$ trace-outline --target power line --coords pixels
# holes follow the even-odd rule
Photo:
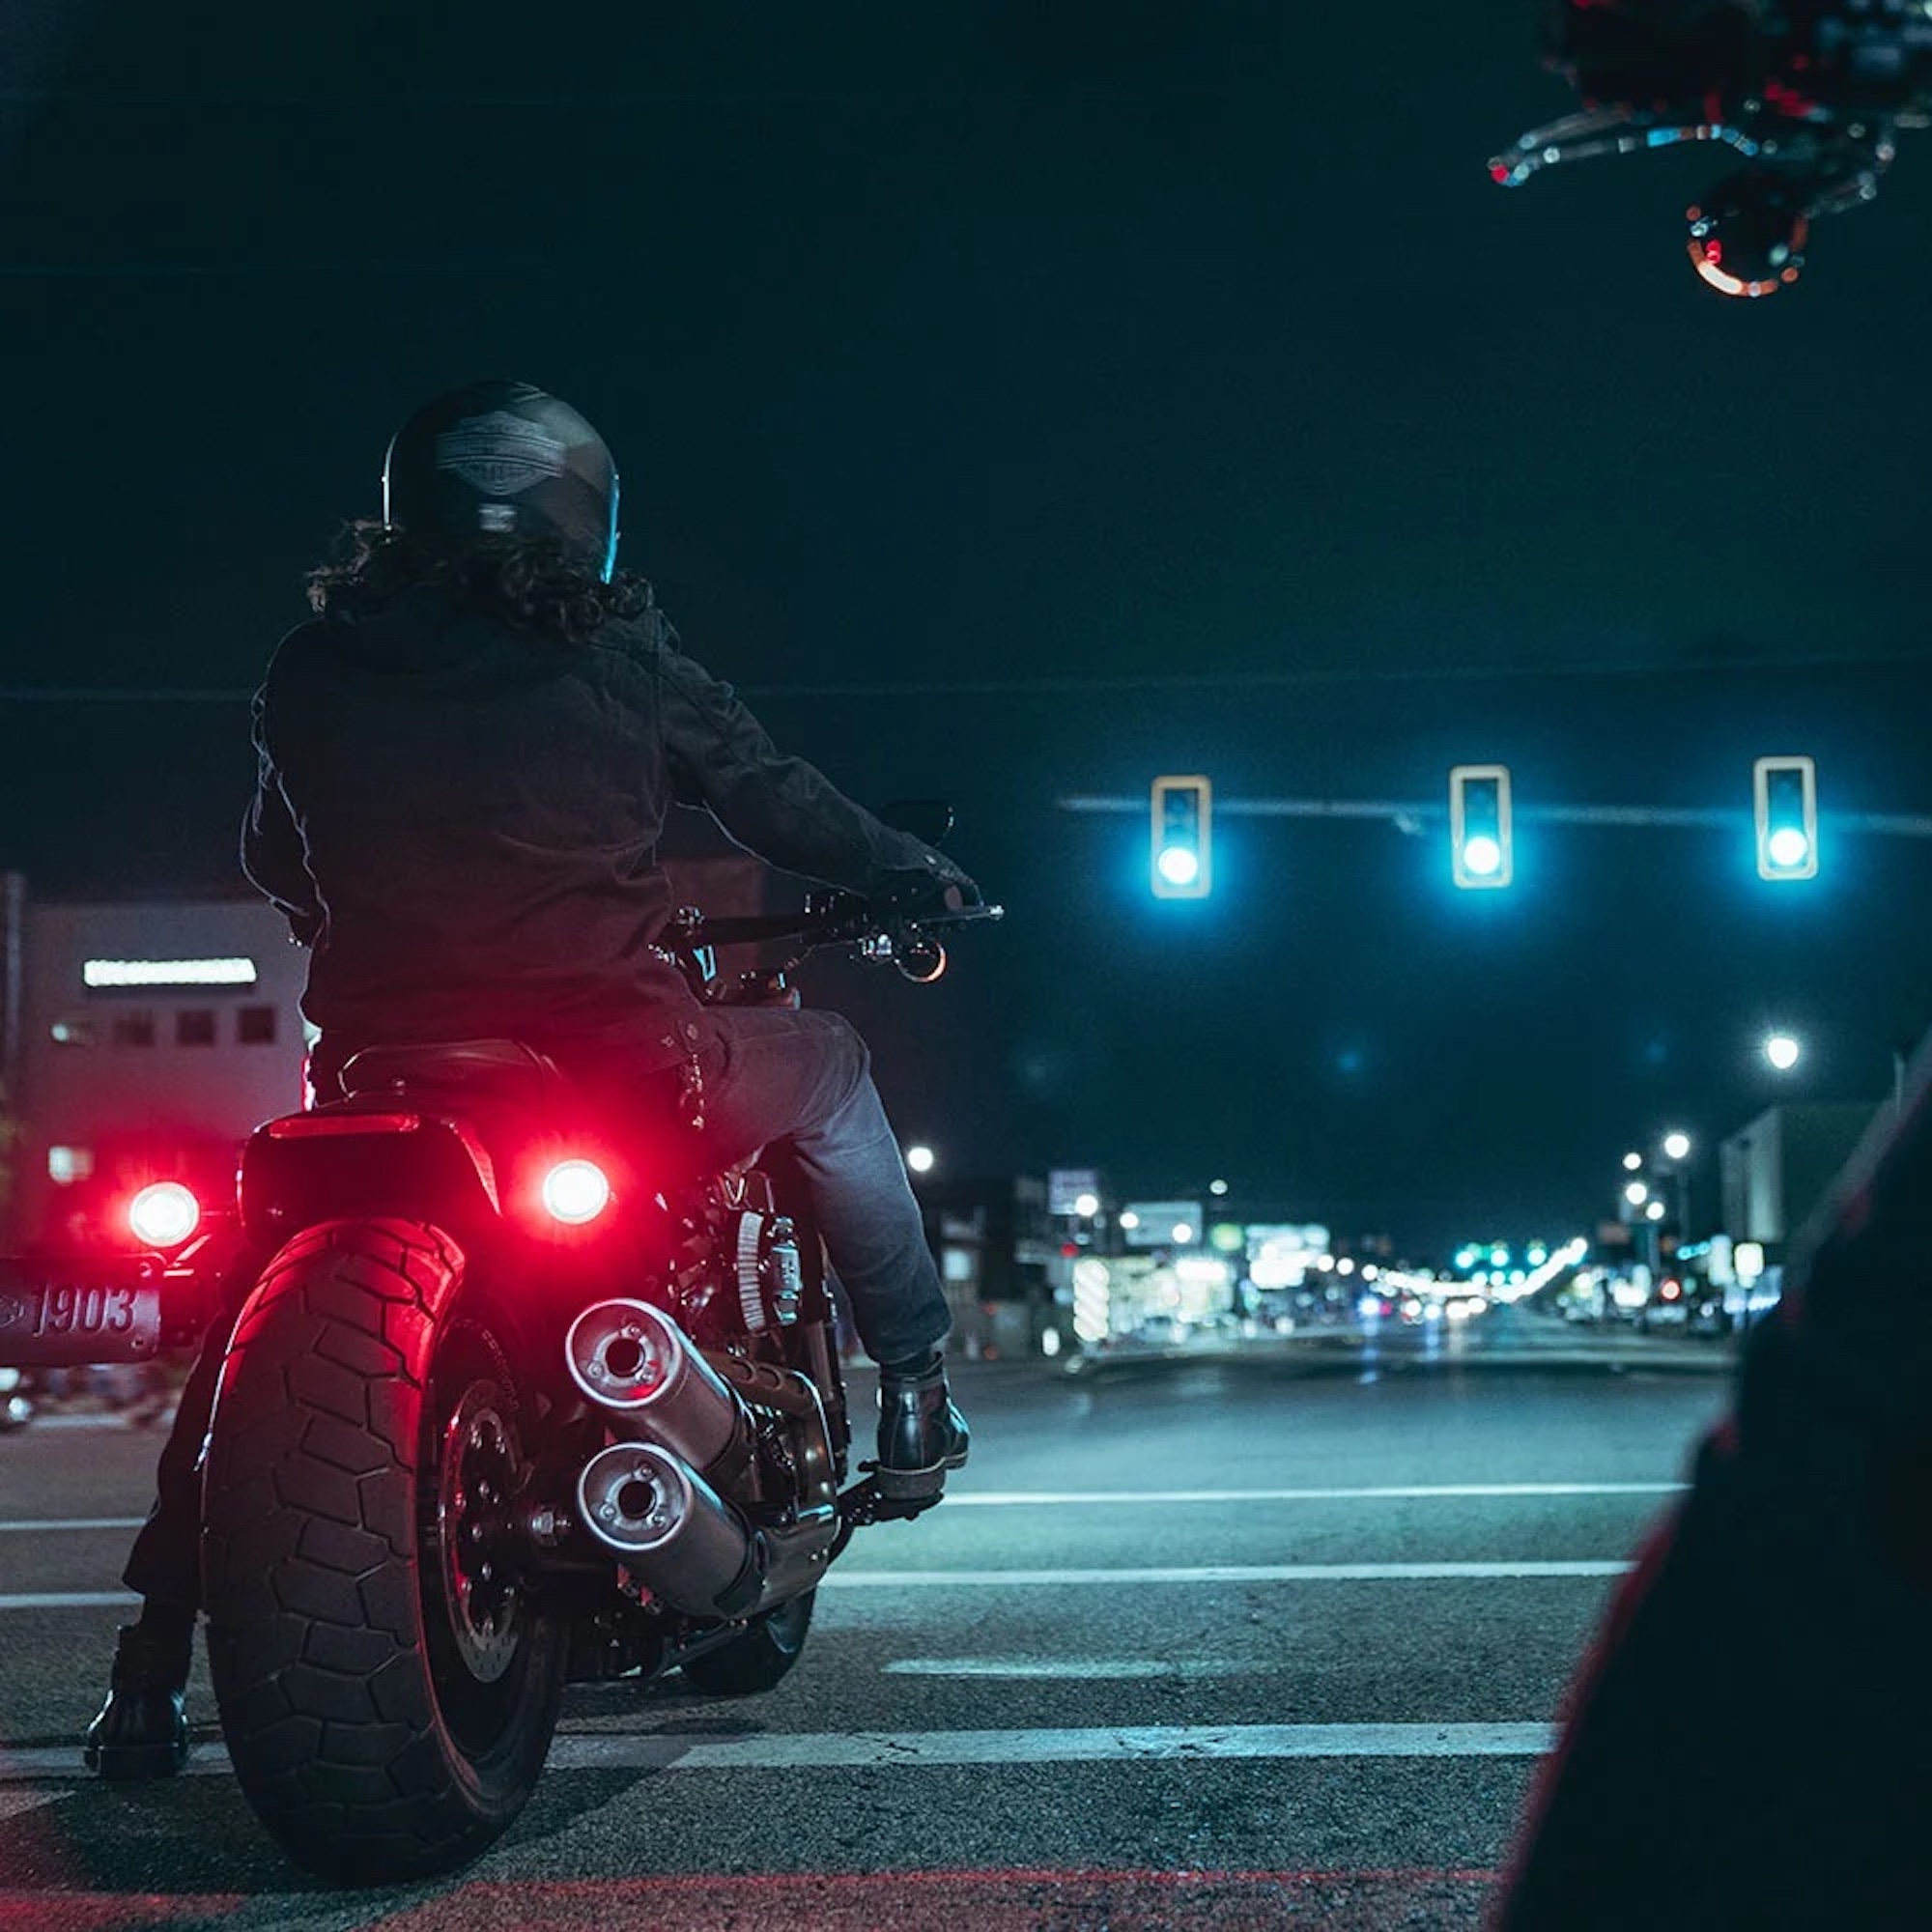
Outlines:
[[[1892,652],[1736,655],[1621,662],[1520,663],[1321,668],[1209,673],[1082,673],[1036,677],[850,680],[835,682],[752,682],[735,685],[742,696],[760,698],[976,696],[1057,696],[1095,692],[1238,692],[1246,690],[1549,679],[1661,678],[1710,671],[1855,669],[1932,663],[1924,650],[1908,649]],[[250,688],[82,687],[0,687],[0,703],[245,702],[253,694]]]

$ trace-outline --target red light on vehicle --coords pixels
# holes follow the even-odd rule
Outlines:
[[[571,1226],[584,1225],[603,1212],[611,1198],[611,1183],[602,1170],[594,1162],[575,1157],[553,1165],[543,1178],[539,1194],[545,1209],[554,1219]]]
[[[1678,1298],[1682,1293],[1681,1284],[1675,1279],[1666,1279],[1662,1285],[1660,1292],[1662,1299],[1670,1300]]]
[[[385,1112],[303,1113],[271,1121],[267,1130],[270,1139],[304,1139],[418,1131],[422,1117],[412,1113]]]
[[[201,1210],[195,1195],[182,1183],[170,1181],[151,1184],[137,1192],[128,1207],[128,1222],[134,1236],[146,1245],[158,1248],[174,1247],[188,1239],[198,1226]]]

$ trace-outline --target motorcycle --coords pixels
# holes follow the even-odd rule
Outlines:
[[[343,1070],[346,1097],[263,1124],[242,1149],[235,1215],[199,1217],[178,1197],[136,1202],[150,1252],[66,1264],[0,1263],[0,1361],[146,1359],[241,1302],[221,1368],[203,1458],[202,1581],[211,1678],[235,1776],[251,1806],[296,1863],[336,1881],[395,1882],[462,1864],[505,1831],[532,1795],[568,1683],[682,1675],[701,1692],[731,1697],[771,1690],[801,1657],[819,1582],[858,1528],[931,1506],[883,1494],[874,1474],[847,1482],[852,1438],[833,1309],[815,1235],[780,1163],[709,1169],[686,1090],[663,1122],[612,1132],[544,1057],[517,1040],[474,1040],[364,1049]],[[843,946],[924,982],[945,969],[942,926],[1001,916],[989,905],[913,922],[827,892],[799,913],[722,922],[680,911],[660,943],[706,1002],[797,1005],[790,973],[813,950]],[[719,978],[719,946],[793,940],[782,967]]]

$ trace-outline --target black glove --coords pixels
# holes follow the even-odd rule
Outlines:
[[[877,875],[866,896],[876,916],[915,921],[954,915],[981,906],[985,900],[975,881],[950,860],[928,847],[923,868],[899,868]]]

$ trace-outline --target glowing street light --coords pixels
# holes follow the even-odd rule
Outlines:
[[[1645,1205],[1644,1212],[1647,1219],[1654,1222],[1662,1220],[1666,1208],[1662,1201],[1653,1199]]]
[[[1643,1162],[1642,1156],[1638,1151],[1627,1151],[1623,1158],[1622,1165],[1627,1172],[1634,1173],[1641,1169]]]
[[[1797,1064],[1802,1054],[1801,1042],[1793,1036],[1780,1032],[1770,1034],[1764,1040],[1762,1049],[1766,1059],[1773,1067],[1780,1072],[1791,1070]]]
[[[1690,1152],[1692,1144],[1689,1135],[1679,1130],[1672,1130],[1663,1137],[1662,1147],[1662,1153],[1671,1161],[1684,1161]]]
[[[1639,1180],[1631,1180],[1623,1190],[1625,1200],[1634,1208],[1643,1206],[1650,1196],[1647,1185]]]
[[[905,1158],[907,1167],[916,1174],[926,1174],[935,1167],[936,1157],[932,1149],[923,1144],[915,1144],[906,1150]]]

